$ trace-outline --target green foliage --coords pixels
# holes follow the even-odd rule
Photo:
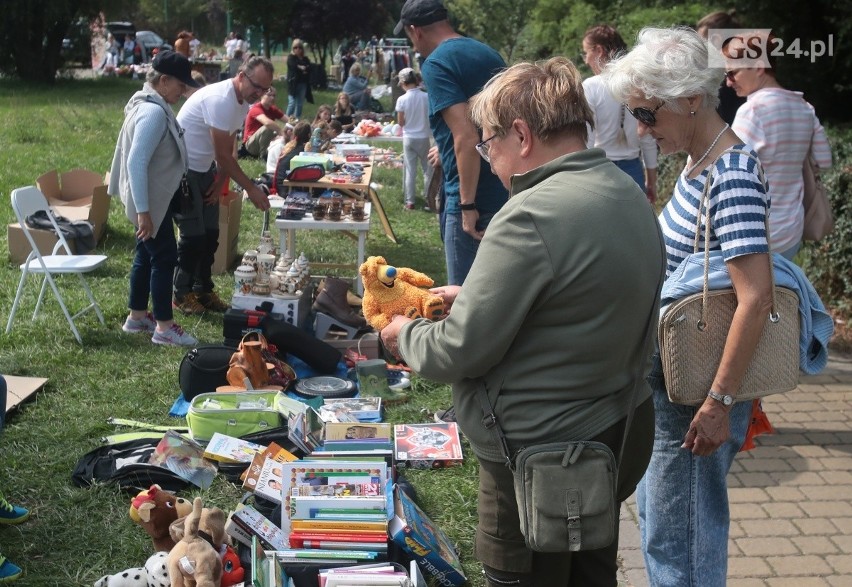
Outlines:
[[[501,52],[507,62],[512,62],[521,43],[520,36],[531,16],[535,1],[495,0],[487,2],[487,11],[480,0],[450,0],[445,4],[458,23],[458,31],[465,35],[474,37]]]
[[[150,29],[161,35],[167,43],[174,44],[177,34],[183,30],[191,28],[191,23],[201,19],[207,10],[206,4],[195,0],[148,0],[139,2],[139,7],[141,19],[136,28],[141,30]],[[256,5],[263,4],[255,1]],[[143,21],[145,25],[141,26]]]
[[[819,243],[808,243],[802,253],[802,262],[806,272],[825,304],[846,316],[852,315],[852,142],[852,130],[846,129],[830,134],[834,159],[832,169],[823,175],[835,217],[835,230]]]

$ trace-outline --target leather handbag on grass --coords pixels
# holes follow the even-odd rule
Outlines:
[[[287,364],[277,357],[275,347],[268,344],[264,336],[260,332],[253,331],[245,334],[237,350],[231,356],[227,373],[227,380],[231,387],[219,389],[219,391],[233,391],[247,388],[245,383],[247,379],[253,389],[285,389],[297,378],[294,370]]]
[[[830,201],[824,184],[821,179],[820,169],[815,160],[813,153],[813,143],[803,164],[803,180],[804,184],[803,205],[805,214],[803,236],[803,240],[819,241],[833,231],[834,225],[834,217]]]
[[[699,253],[700,226],[696,228],[693,255],[704,255],[704,291],[685,297],[669,305],[661,317],[658,332],[661,360],[669,400],[676,404],[697,405],[705,401],[719,365],[737,304],[736,294],[732,288],[709,291],[709,263],[708,236],[710,224],[708,194],[712,178],[708,177],[698,210],[699,226],[701,222],[701,211],[705,208],[705,231],[704,253]],[[772,283],[772,307],[757,347],[736,396],[736,401],[745,401],[793,389],[798,385],[799,365],[799,343],[800,321],[797,294],[788,288],[775,287],[772,254],[767,255]],[[768,214],[764,219],[768,236]],[[749,152],[733,151],[750,157]]]
[[[653,330],[659,306],[659,295],[665,272],[661,266],[656,289],[656,296],[644,330],[647,334],[643,343],[639,368],[635,375],[618,460],[607,444],[585,440],[550,443],[523,448],[512,458],[508,441],[495,414],[484,383],[479,386],[478,395],[484,415],[483,424],[491,430],[514,477],[514,488],[522,532],[528,549],[541,552],[570,552],[600,549],[609,546],[615,538],[619,517],[619,504],[616,497],[618,476],[618,466],[621,461],[635,410],[639,387],[645,384],[647,361],[650,355]]]

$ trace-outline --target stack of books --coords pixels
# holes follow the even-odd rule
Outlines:
[[[390,461],[393,453],[392,425],[387,423],[345,422],[338,423],[324,423],[320,434],[321,444],[312,451],[312,456],[319,457],[347,457],[351,456],[366,457],[381,457]]]
[[[323,587],[383,587],[387,586],[410,587],[428,587],[416,563],[412,561],[408,573],[400,564],[386,563],[371,563],[321,568],[318,573],[318,586]],[[286,587],[294,585],[294,581],[288,575],[289,559],[295,558],[296,564],[303,565],[317,560],[309,556],[293,557],[293,552],[265,551],[259,541],[255,541],[252,550],[252,565],[251,582],[246,584],[255,587]]]
[[[281,464],[283,476],[282,512],[281,529],[288,538],[290,549],[362,553],[353,558],[355,562],[386,557],[387,550],[387,522],[393,516],[392,483],[389,477],[389,468],[384,459],[329,459],[307,458],[302,460]]]

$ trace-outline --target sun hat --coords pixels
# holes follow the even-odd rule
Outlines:
[[[155,71],[173,77],[190,87],[195,88],[201,87],[192,77],[191,65],[188,59],[183,55],[170,50],[158,52],[152,61],[152,66]]]

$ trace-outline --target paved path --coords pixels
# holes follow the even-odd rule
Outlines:
[[[765,398],[764,407],[777,433],[756,438],[758,449],[739,454],[728,477],[731,518],[729,545],[728,587],[852,587],[852,359],[832,356],[825,371],[817,376],[802,376],[796,391]],[[622,509],[620,547],[621,570],[619,585],[629,587],[648,587],[641,553],[635,503],[632,497]]]

